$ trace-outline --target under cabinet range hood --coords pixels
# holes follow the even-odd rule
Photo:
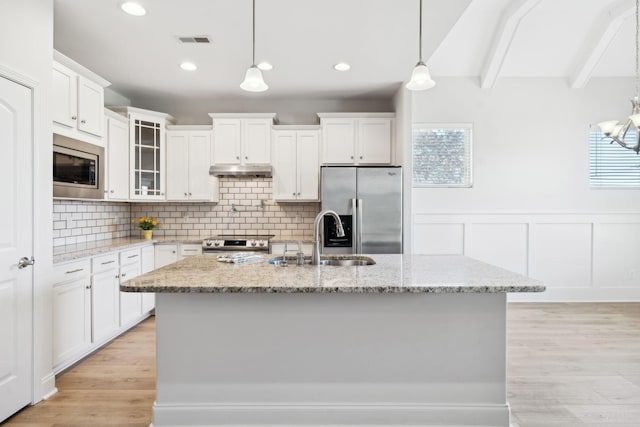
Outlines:
[[[272,166],[268,165],[212,165],[209,170],[209,174],[218,177],[240,177],[244,176],[255,177],[272,177]]]

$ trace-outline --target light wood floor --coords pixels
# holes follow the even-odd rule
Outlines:
[[[640,427],[640,303],[536,304],[517,303],[509,305],[508,320],[508,399],[511,405],[514,427]],[[155,347],[154,342],[155,319],[151,318],[59,376],[56,382],[59,392],[48,400],[18,413],[2,425],[7,427],[146,426],[151,422],[151,408],[154,398]]]

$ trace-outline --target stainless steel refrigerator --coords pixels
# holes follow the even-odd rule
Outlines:
[[[323,252],[331,254],[362,253],[368,254],[385,253],[402,253],[403,247],[402,220],[403,222],[402,208],[403,202],[402,167],[336,167],[329,166],[321,168],[321,191],[322,209],[331,209],[340,215],[345,231],[345,237],[336,237],[334,217],[324,216],[324,243]]]

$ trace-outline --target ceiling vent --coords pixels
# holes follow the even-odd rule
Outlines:
[[[196,43],[200,44],[202,43],[207,44],[211,43],[211,41],[208,36],[179,36],[178,38],[181,43]]]

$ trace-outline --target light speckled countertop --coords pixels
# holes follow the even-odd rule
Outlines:
[[[355,267],[339,266],[294,266],[282,267],[268,264],[269,255],[265,255],[264,262],[249,264],[230,264],[218,262],[215,255],[195,256],[148,273],[123,283],[120,287],[121,291],[136,292],[200,293],[401,293],[405,292],[424,293],[494,293],[517,292],[542,292],[546,287],[539,281],[463,256],[385,255],[377,254],[371,256],[377,261],[375,265]]]
[[[146,240],[140,238],[134,237],[100,240],[91,242],[69,245],[59,246],[53,248],[53,264],[79,259],[117,250],[120,250],[157,243],[157,244],[168,243],[201,243],[203,239],[190,238],[186,236],[173,236],[171,237],[163,237]]]

